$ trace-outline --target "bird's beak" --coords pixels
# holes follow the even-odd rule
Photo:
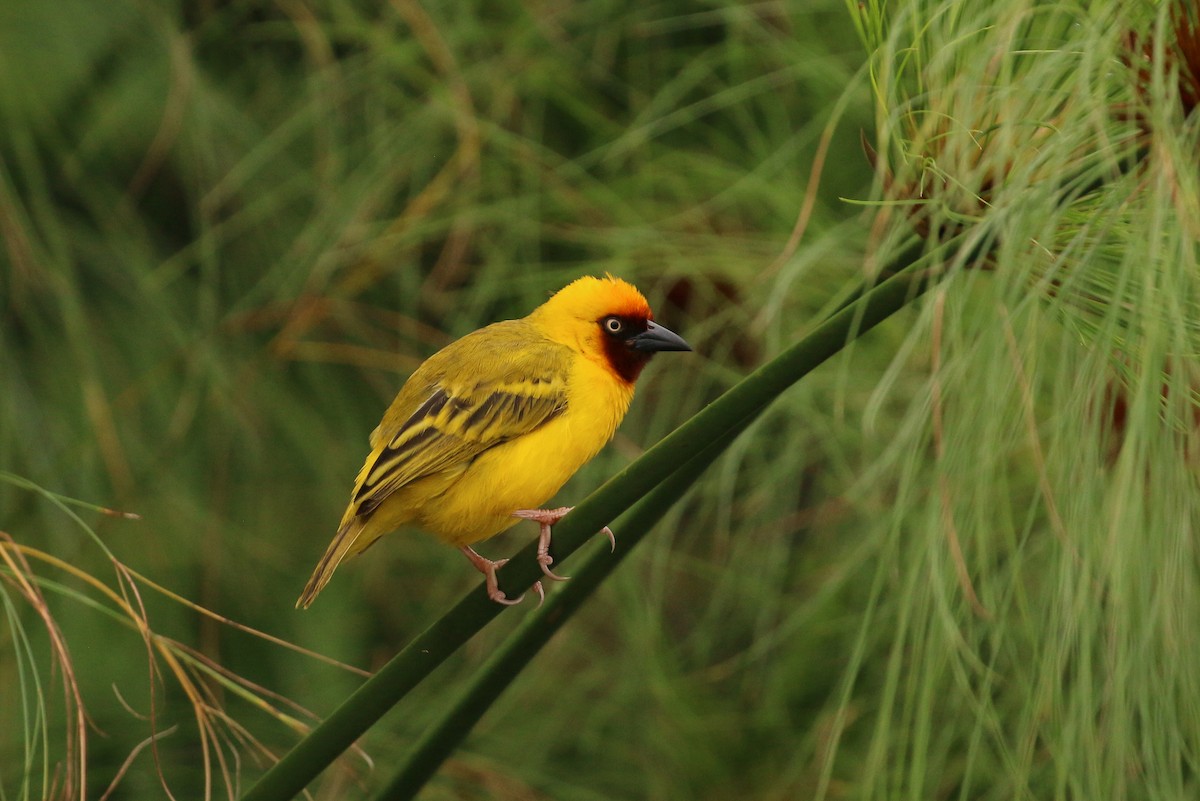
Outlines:
[[[691,351],[692,349],[683,338],[666,328],[658,325],[653,322],[648,322],[646,330],[629,339],[627,344],[635,350],[650,352],[671,351]]]

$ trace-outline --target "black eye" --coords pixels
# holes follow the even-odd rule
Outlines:
[[[618,334],[624,329],[624,323],[618,317],[608,317],[601,321],[606,331],[611,334]]]

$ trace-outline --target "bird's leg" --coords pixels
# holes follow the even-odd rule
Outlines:
[[[547,510],[518,510],[513,513],[514,517],[535,521],[539,523],[540,529],[537,553],[537,560],[544,574],[550,579],[559,581],[569,579],[569,577],[561,576],[553,572],[550,567],[554,560],[549,553],[553,525],[560,521],[565,514],[570,511],[570,507],[562,507],[557,509]]]
[[[468,546],[463,546],[459,549],[471,562],[476,569],[485,575],[487,592],[490,600],[505,605],[514,605],[519,603],[524,599],[524,594],[514,600],[509,600],[503,591],[498,588],[497,570],[508,562],[508,558],[495,561],[489,560],[476,552]],[[539,596],[539,607],[544,599],[544,590],[540,581],[535,583],[534,589]]]
[[[554,580],[565,580],[569,578],[555,574],[550,568],[554,558],[549,554],[553,525],[557,524],[574,507],[561,507],[556,509],[544,510],[518,510],[513,513],[514,517],[535,521],[540,524],[540,529],[537,560],[544,574]],[[609,526],[605,526],[600,530],[608,536],[612,550],[615,550],[615,537]]]

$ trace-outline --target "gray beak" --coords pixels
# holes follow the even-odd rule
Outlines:
[[[649,321],[647,330],[627,340],[628,345],[635,350],[647,352],[674,351],[691,351],[692,349],[683,338],[666,328]]]

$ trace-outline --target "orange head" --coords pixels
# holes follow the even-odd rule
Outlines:
[[[528,319],[552,339],[574,349],[582,355],[604,365],[620,380],[632,384],[653,354],[660,351],[687,351],[692,350],[681,337],[653,322],[653,315],[645,298],[633,285],[612,276],[601,278],[586,276],[573,281],[532,312]]]

